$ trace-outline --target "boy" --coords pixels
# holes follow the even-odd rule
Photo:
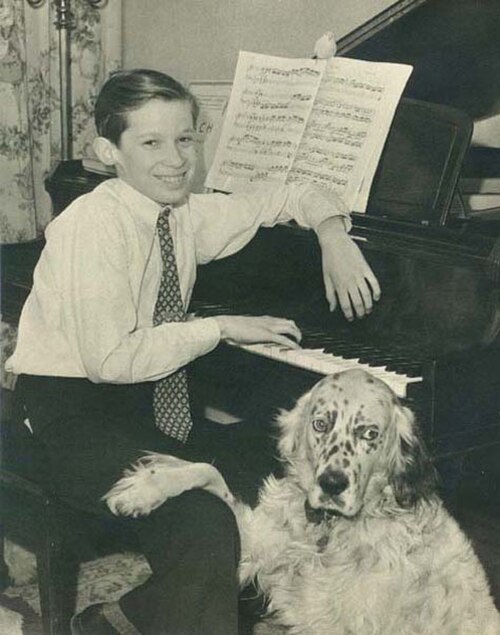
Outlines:
[[[225,341],[240,343],[270,342],[295,349],[301,336],[294,322],[280,317],[221,316],[186,320],[185,312],[195,280],[196,265],[234,253],[250,241],[259,227],[293,219],[316,230],[322,248],[326,294],[333,310],[337,297],[348,319],[369,313],[380,292],[376,279],[348,234],[349,218],[336,197],[309,186],[278,187],[250,195],[188,194],[196,160],[194,128],[198,108],[192,95],[172,78],[154,71],[140,69],[115,73],[104,85],[96,103],[95,117],[98,134],[94,149],[102,162],[116,167],[118,178],[107,181],[74,202],[46,228],[47,242],[35,272],[33,288],[20,318],[18,345],[6,368],[19,375],[17,389],[36,438],[49,457],[53,484],[60,496],[77,508],[106,516],[111,514],[102,499],[127,468],[150,450],[194,461],[214,461],[232,488],[257,488],[258,476],[245,471],[243,457],[231,461],[231,440],[249,426],[244,424],[227,432],[211,432],[209,423],[192,420],[186,401],[185,365]],[[117,633],[233,635],[237,633],[237,595],[238,534],[232,512],[222,501],[205,491],[194,489],[168,501],[146,518],[123,518],[120,523],[135,534],[153,572],[149,580],[114,603],[92,606],[73,618],[72,631],[80,635],[112,635]],[[262,459],[261,476],[270,465]]]

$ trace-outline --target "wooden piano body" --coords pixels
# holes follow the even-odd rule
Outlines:
[[[287,315],[294,318],[305,332],[304,347],[324,348],[327,355],[356,356],[376,365],[380,364],[422,379],[408,385],[406,400],[418,414],[435,457],[459,462],[478,451],[500,449],[500,245],[497,232],[483,231],[465,221],[450,221],[445,212],[450,204],[450,193],[428,204],[422,187],[423,204],[407,208],[376,187],[368,215],[355,215],[352,233],[382,283],[383,295],[372,315],[361,321],[348,324],[339,312],[330,313],[323,298],[318,246],[312,233],[290,226],[260,231],[254,242],[237,255],[200,269],[192,307],[204,314],[221,312]],[[465,0],[402,0],[339,42],[339,53],[367,59],[408,62],[416,67],[404,96],[458,107],[474,118],[489,112],[494,97],[500,95],[500,59],[490,55],[500,29],[496,0],[483,0],[480,4]],[[238,416],[270,417],[281,407],[289,407],[295,398],[320,378],[317,372],[294,367],[227,346],[222,346],[192,366],[192,386],[199,403],[211,405]],[[33,270],[43,241],[2,247],[2,319],[15,323],[31,284]],[[77,160],[61,163],[45,182],[57,214],[78,195],[92,189],[105,177],[85,172]],[[447,175],[449,182],[457,181],[462,155],[455,148]],[[471,38],[480,33],[478,45],[487,52],[481,63]],[[458,75],[454,69],[458,60],[462,67]]]
[[[326,355],[358,359],[376,367],[385,366],[390,371],[423,379],[408,384],[406,402],[418,413],[427,439],[435,456],[449,456],[500,442],[500,280],[494,259],[490,259],[499,239],[458,232],[447,228],[399,227],[382,219],[365,217],[355,221],[353,236],[379,278],[383,293],[372,314],[362,320],[348,322],[340,311],[330,312],[324,297],[319,248],[313,233],[291,226],[262,229],[252,243],[236,255],[201,267],[191,309],[205,315],[222,313],[283,315],[294,319],[302,330],[306,366],[308,349],[324,348]],[[211,405],[239,417],[270,417],[280,408],[291,406],[294,400],[321,378],[320,373],[256,356],[229,346],[220,346],[216,351],[197,361],[192,368],[193,383]]]

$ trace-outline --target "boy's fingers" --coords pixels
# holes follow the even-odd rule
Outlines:
[[[290,349],[296,349],[300,348],[300,347],[297,341],[288,337],[284,336],[285,335],[274,334],[271,341],[276,344]]]
[[[277,318],[266,316],[266,320],[270,320],[270,323],[265,327],[269,330],[270,334],[275,334],[273,335],[281,334],[290,336],[296,340],[300,341],[302,337],[302,333],[294,321],[292,320]]]
[[[373,309],[373,300],[372,291],[367,282],[363,282],[365,283],[359,287],[359,292],[363,302],[364,308],[364,314],[366,315],[371,313]]]
[[[381,289],[378,280],[371,270],[367,276],[367,279],[372,291],[372,295],[374,300],[377,301],[380,299],[381,295]]]
[[[365,316],[367,312],[371,312],[371,295],[370,298],[370,306],[366,306],[366,300],[369,298],[365,298],[361,289],[359,287],[354,293],[353,291],[351,298],[352,304],[356,317],[361,318]]]
[[[335,293],[334,292],[331,298],[326,297],[328,298],[330,311],[333,312],[336,310],[337,306],[337,297]]]
[[[350,297],[348,293],[344,291],[338,294],[339,303],[344,314],[346,318],[351,322],[354,318]]]
[[[328,303],[331,311],[335,310],[336,304],[336,295],[334,287],[329,277],[330,276],[324,276],[325,294]]]
[[[286,321],[284,325],[280,325],[279,329],[280,333],[284,335],[288,335],[298,342],[300,342],[302,335],[300,330],[297,326],[293,321]]]

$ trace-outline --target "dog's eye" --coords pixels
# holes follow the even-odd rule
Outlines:
[[[378,429],[374,427],[362,427],[356,431],[358,436],[363,440],[372,441],[376,439],[379,435]]]
[[[328,424],[324,419],[316,418],[317,419],[313,419],[312,424],[313,429],[317,432],[321,433],[326,431],[328,426]]]

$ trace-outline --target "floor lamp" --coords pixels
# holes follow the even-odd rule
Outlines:
[[[72,121],[72,99],[71,76],[71,31],[74,27],[74,17],[71,11],[71,0],[55,0],[56,16],[55,25],[58,31],[59,49],[60,101],[61,147],[61,159],[64,161],[72,159],[73,150]],[[97,8],[103,7],[108,0],[85,0],[90,5]],[[42,6],[46,0],[27,0],[31,7],[38,8]]]

